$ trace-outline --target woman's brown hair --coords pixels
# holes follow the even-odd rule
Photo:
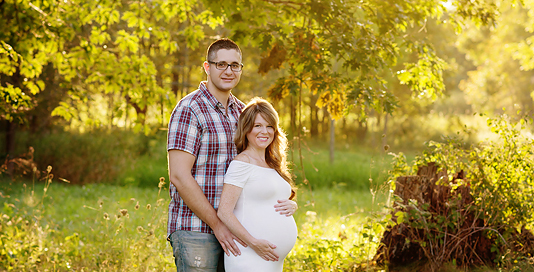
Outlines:
[[[265,157],[266,162],[270,167],[274,169],[291,185],[292,191],[290,199],[295,198],[295,188],[288,168],[287,155],[288,141],[285,133],[280,127],[278,114],[272,105],[264,99],[259,97],[255,97],[247,104],[240,116],[234,139],[238,154],[242,152],[247,148],[249,143],[247,138],[247,134],[252,131],[256,117],[259,113],[274,129],[274,138],[271,144],[266,148]]]

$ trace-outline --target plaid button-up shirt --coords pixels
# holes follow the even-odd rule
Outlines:
[[[218,209],[223,183],[223,177],[231,161],[237,154],[233,139],[239,116],[245,105],[231,94],[229,98],[227,115],[223,106],[208,90],[205,82],[201,82],[198,89],[180,100],[172,113],[169,124],[167,144],[167,150],[181,150],[194,155],[196,159],[191,171],[193,176],[214,208]],[[177,230],[193,231],[207,233],[213,233],[212,229],[192,212],[183,201],[172,182],[170,188],[171,201],[169,205],[168,222],[168,236]]]

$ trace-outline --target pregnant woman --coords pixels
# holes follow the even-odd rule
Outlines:
[[[287,140],[285,134],[279,127],[278,115],[270,103],[260,98],[254,98],[246,107],[240,116],[235,137],[235,142],[238,154],[231,163],[224,178],[224,184],[218,211],[218,215],[223,223],[238,237],[246,243],[248,247],[243,247],[238,244],[241,252],[240,256],[225,255],[224,263],[226,272],[247,272],[251,271],[266,272],[282,272],[284,259],[294,246],[297,236],[297,227],[292,215],[296,209],[296,203],[291,200],[295,194],[291,185],[291,177],[287,168],[286,156]]]

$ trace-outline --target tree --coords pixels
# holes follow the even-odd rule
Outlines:
[[[66,42],[72,38],[76,27],[75,22],[68,28],[62,15],[67,5],[62,2],[47,0],[36,3],[20,0],[1,1],[0,6],[2,15],[0,19],[0,61],[0,91],[2,95],[0,99],[0,118],[6,125],[6,153],[12,152],[16,125],[27,122],[27,113],[37,105],[36,95],[46,89],[45,76],[43,72],[49,63],[56,63],[56,57],[61,54]]]
[[[534,102],[531,88],[534,76],[532,61],[533,51],[531,43],[532,37],[532,14],[534,6],[534,1],[525,1],[512,6],[501,4],[501,14],[493,25],[477,27],[471,24],[459,38],[460,50],[466,53],[467,57],[476,68],[468,72],[468,77],[460,86],[465,93],[469,102],[477,112],[498,113],[507,112],[503,109],[510,110],[514,113],[519,110],[526,114],[534,110]]]
[[[428,20],[448,14],[450,23],[458,27],[463,18],[470,18],[482,25],[493,21],[498,8],[491,2],[402,0],[404,1],[352,0],[311,1],[307,0],[280,1],[276,0],[198,1],[173,0],[161,1],[44,1],[34,4],[26,0],[1,1],[3,15],[0,21],[2,29],[9,29],[0,35],[0,72],[2,79],[2,119],[27,123],[28,110],[36,107],[39,100],[34,96],[49,85],[61,90],[62,97],[53,113],[68,120],[86,120],[97,125],[118,123],[119,118],[127,119],[130,110],[135,111],[136,129],[148,131],[147,118],[158,119],[158,123],[164,124],[164,110],[173,107],[181,79],[180,97],[184,92],[191,70],[191,59],[203,56],[197,45],[213,34],[227,33],[245,47],[259,48],[262,58],[258,70],[264,74],[279,69],[282,75],[269,89],[269,94],[274,100],[289,97],[291,122],[295,128],[293,134],[300,134],[303,121],[302,106],[312,100],[319,109],[324,109],[335,118],[339,118],[352,107],[362,120],[372,111],[390,113],[397,105],[397,96],[391,89],[392,81],[406,85],[413,92],[433,99],[443,91],[442,73],[443,62],[437,55],[431,43],[409,30],[426,27]],[[108,105],[97,112],[91,110],[98,100]],[[53,65],[45,77],[42,71],[46,65]],[[101,120],[97,118],[96,113],[106,117]]]
[[[320,108],[324,107],[334,119],[338,119],[351,108],[357,108],[360,120],[364,120],[370,111],[389,114],[397,107],[397,98],[390,88],[393,80],[409,87],[415,95],[436,99],[444,90],[442,74],[444,63],[437,55],[431,43],[408,30],[416,28],[424,28],[428,20],[439,18],[445,14],[449,16],[449,22],[458,27],[463,19],[469,18],[481,24],[488,24],[494,20],[497,10],[493,2],[451,1],[421,1],[415,0],[393,1],[359,1],[347,0],[316,1],[296,0],[291,1],[261,0],[205,2],[207,7],[225,18],[225,26],[232,29],[232,38],[243,43],[251,43],[262,49],[264,57],[260,66],[259,73],[266,73],[274,69],[283,69],[287,72],[269,90],[269,96],[275,100],[290,96],[297,106],[297,112],[292,112],[291,124],[293,135],[301,139],[302,117],[301,110],[303,94],[307,92],[318,96],[316,104]],[[399,65],[398,60],[407,61]]]
[[[430,43],[407,31],[414,27],[424,27],[429,19],[441,17],[445,12],[450,12],[451,22],[457,26],[462,18],[472,18],[476,21],[485,24],[492,21],[496,12],[495,6],[487,3],[481,4],[468,1],[455,1],[451,3],[456,8],[451,13],[444,5],[449,2],[437,1],[279,1],[224,1],[217,3],[206,1],[206,6],[212,9],[214,13],[224,15],[226,19],[225,26],[233,30],[232,37],[244,43],[251,43],[260,47],[264,53],[260,73],[283,67],[288,71],[287,75],[279,80],[271,92],[272,98],[280,98],[290,94],[296,95],[300,89],[300,83],[311,92],[321,93],[318,103],[326,105],[332,115],[337,118],[341,116],[345,107],[355,103],[364,109],[381,108],[389,112],[394,106],[394,99],[387,87],[384,74],[391,74],[410,87],[413,91],[434,97],[442,92],[443,88],[441,73],[443,64]],[[393,71],[399,57],[413,55],[413,61],[404,63],[402,70]],[[264,11],[258,15],[257,10]]]
[[[135,111],[136,128],[147,132],[146,119],[150,107],[159,107],[160,112],[169,107],[173,107],[174,98],[178,93],[176,86],[172,86],[179,75],[175,68],[176,65],[186,62],[178,51],[180,49],[185,51],[194,50],[204,38],[204,28],[218,26],[220,19],[212,16],[210,11],[202,10],[196,1],[139,1],[132,2],[107,2],[103,4],[99,2],[89,3],[91,12],[81,19],[84,27],[79,40],[64,57],[61,74],[73,82],[73,91],[70,95],[70,103],[64,103],[53,113],[67,118],[74,116],[81,101],[93,95],[106,94],[113,100],[112,112],[116,112],[116,117],[121,118],[132,107]],[[186,77],[182,66],[182,83]],[[161,116],[159,124],[164,124],[164,117]]]
[[[108,121],[110,126],[119,118],[127,116],[130,109],[135,109],[137,129],[147,132],[149,128],[145,121],[150,110],[160,113],[159,124],[164,124],[164,109],[173,107],[178,92],[169,88],[177,78],[176,64],[186,64],[182,70],[182,82],[187,82],[185,68],[188,64],[177,51],[186,48],[185,52],[198,54],[196,49],[205,36],[206,28],[216,28],[222,20],[203,8],[201,2],[180,0],[170,1],[42,1],[35,3],[24,0],[0,1],[1,12],[0,27],[4,30],[0,35],[0,74],[1,82],[0,119],[6,123],[7,137],[7,153],[11,152],[16,124],[32,124],[30,110],[42,107],[50,110],[36,110],[46,116],[53,110],[52,115],[63,117],[68,121],[79,120],[99,125]],[[48,87],[54,93],[53,102],[37,97]],[[98,101],[104,101],[108,106],[104,108],[104,112],[91,110]],[[100,120],[97,115],[105,116],[105,120]],[[182,84],[182,95],[186,84]],[[47,99],[53,96],[44,95]]]

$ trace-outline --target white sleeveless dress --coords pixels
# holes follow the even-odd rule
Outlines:
[[[240,161],[233,160],[230,165],[224,178],[224,183],[234,185],[243,188],[242,192],[235,206],[234,213],[239,221],[252,236],[258,239],[264,239],[276,245],[275,251],[279,256],[279,262],[265,261],[251,247],[244,247],[236,243],[241,252],[240,256],[224,255],[224,263],[226,272],[282,272],[284,259],[294,246],[297,236],[297,226],[292,216],[287,217],[275,211],[274,205],[277,204],[277,200],[288,199],[291,194],[291,187],[275,170]]]

